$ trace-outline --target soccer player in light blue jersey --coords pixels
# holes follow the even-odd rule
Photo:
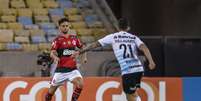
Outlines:
[[[119,21],[119,31],[115,33],[110,34],[99,40],[89,45],[83,49],[78,52],[74,53],[73,56],[75,56],[81,54],[90,50],[101,46],[103,47],[108,45],[112,45],[113,51],[119,63],[121,68],[122,80],[123,89],[126,94],[127,100],[130,101],[140,101],[140,99],[138,95],[136,90],[139,88],[140,88],[141,79],[143,75],[144,70],[143,65],[139,59],[137,52],[138,49],[143,52],[148,61],[149,65],[149,69],[153,70],[155,68],[155,64],[153,60],[150,52],[146,45],[135,35],[128,33],[129,27],[129,23],[126,19],[122,18]]]

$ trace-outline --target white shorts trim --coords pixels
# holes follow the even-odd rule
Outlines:
[[[128,74],[132,73],[143,72],[144,70],[143,66],[142,66],[135,68],[131,68],[125,71],[122,71],[122,75]]]
[[[53,86],[57,86],[61,85],[66,81],[70,81],[70,82],[74,79],[78,77],[81,77],[82,79],[82,77],[79,71],[77,70],[73,70],[73,71],[65,73],[55,73],[52,80],[50,84]]]

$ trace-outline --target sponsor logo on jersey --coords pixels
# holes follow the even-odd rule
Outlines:
[[[63,52],[63,55],[72,55],[74,52],[74,50],[65,49]]]
[[[118,38],[124,38],[135,39],[135,37],[133,36],[119,35],[118,34]]]

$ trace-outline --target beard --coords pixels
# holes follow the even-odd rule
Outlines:
[[[67,34],[68,32],[69,31],[65,31],[64,33],[63,31],[63,34]]]

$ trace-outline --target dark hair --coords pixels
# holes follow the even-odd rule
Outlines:
[[[70,21],[66,18],[61,18],[58,22],[59,26],[60,25],[64,22],[68,22]]]
[[[119,28],[125,30],[129,27],[129,23],[127,19],[125,18],[120,18],[118,24],[119,24]]]

